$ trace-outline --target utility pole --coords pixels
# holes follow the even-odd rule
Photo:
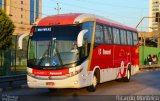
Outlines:
[[[57,14],[59,14],[59,12],[61,9],[59,5],[59,3],[57,3],[57,8],[54,9],[57,10]]]

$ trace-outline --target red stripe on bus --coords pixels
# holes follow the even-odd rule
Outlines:
[[[32,69],[32,73],[39,76],[61,76],[69,73],[69,69],[57,70],[40,70]]]

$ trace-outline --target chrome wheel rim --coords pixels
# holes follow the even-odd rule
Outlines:
[[[128,69],[127,74],[127,78],[130,79],[130,71]]]
[[[96,87],[97,83],[97,79],[95,75],[93,77],[93,86]]]

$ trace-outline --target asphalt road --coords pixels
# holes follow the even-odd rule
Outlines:
[[[2,101],[5,101],[5,99],[12,98],[16,101],[38,101],[36,100],[41,101],[65,101],[79,101],[83,100],[90,101],[108,101],[112,100],[123,101],[128,101],[130,100],[122,99],[120,98],[126,98],[126,94],[128,99],[131,98],[133,98],[129,101],[132,101],[132,99],[137,99],[137,95],[139,98],[139,96],[146,95],[147,97],[143,97],[145,101],[149,95],[149,99],[153,94],[153,100],[151,99],[148,100],[151,101],[160,101],[160,71],[149,71],[147,72],[145,71],[132,76],[131,81],[127,83],[125,82],[116,81],[112,81],[101,84],[98,85],[97,88],[96,92],[89,92],[85,89],[87,88],[77,89],[56,89],[50,93],[48,89],[31,89],[27,87],[26,87],[19,89],[15,89],[4,91],[0,93]]]

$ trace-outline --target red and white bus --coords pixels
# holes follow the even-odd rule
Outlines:
[[[118,79],[122,79],[128,82],[132,74],[135,74],[139,64],[138,37],[136,29],[126,26],[112,20],[90,14],[78,13],[72,13],[68,14],[62,14],[51,16],[46,17],[37,22],[37,25],[32,27],[29,40],[28,47],[28,51],[27,72],[28,72],[27,76],[28,86],[32,88],[78,88],[87,87],[89,91],[95,91],[98,83],[102,83],[108,81]]]

